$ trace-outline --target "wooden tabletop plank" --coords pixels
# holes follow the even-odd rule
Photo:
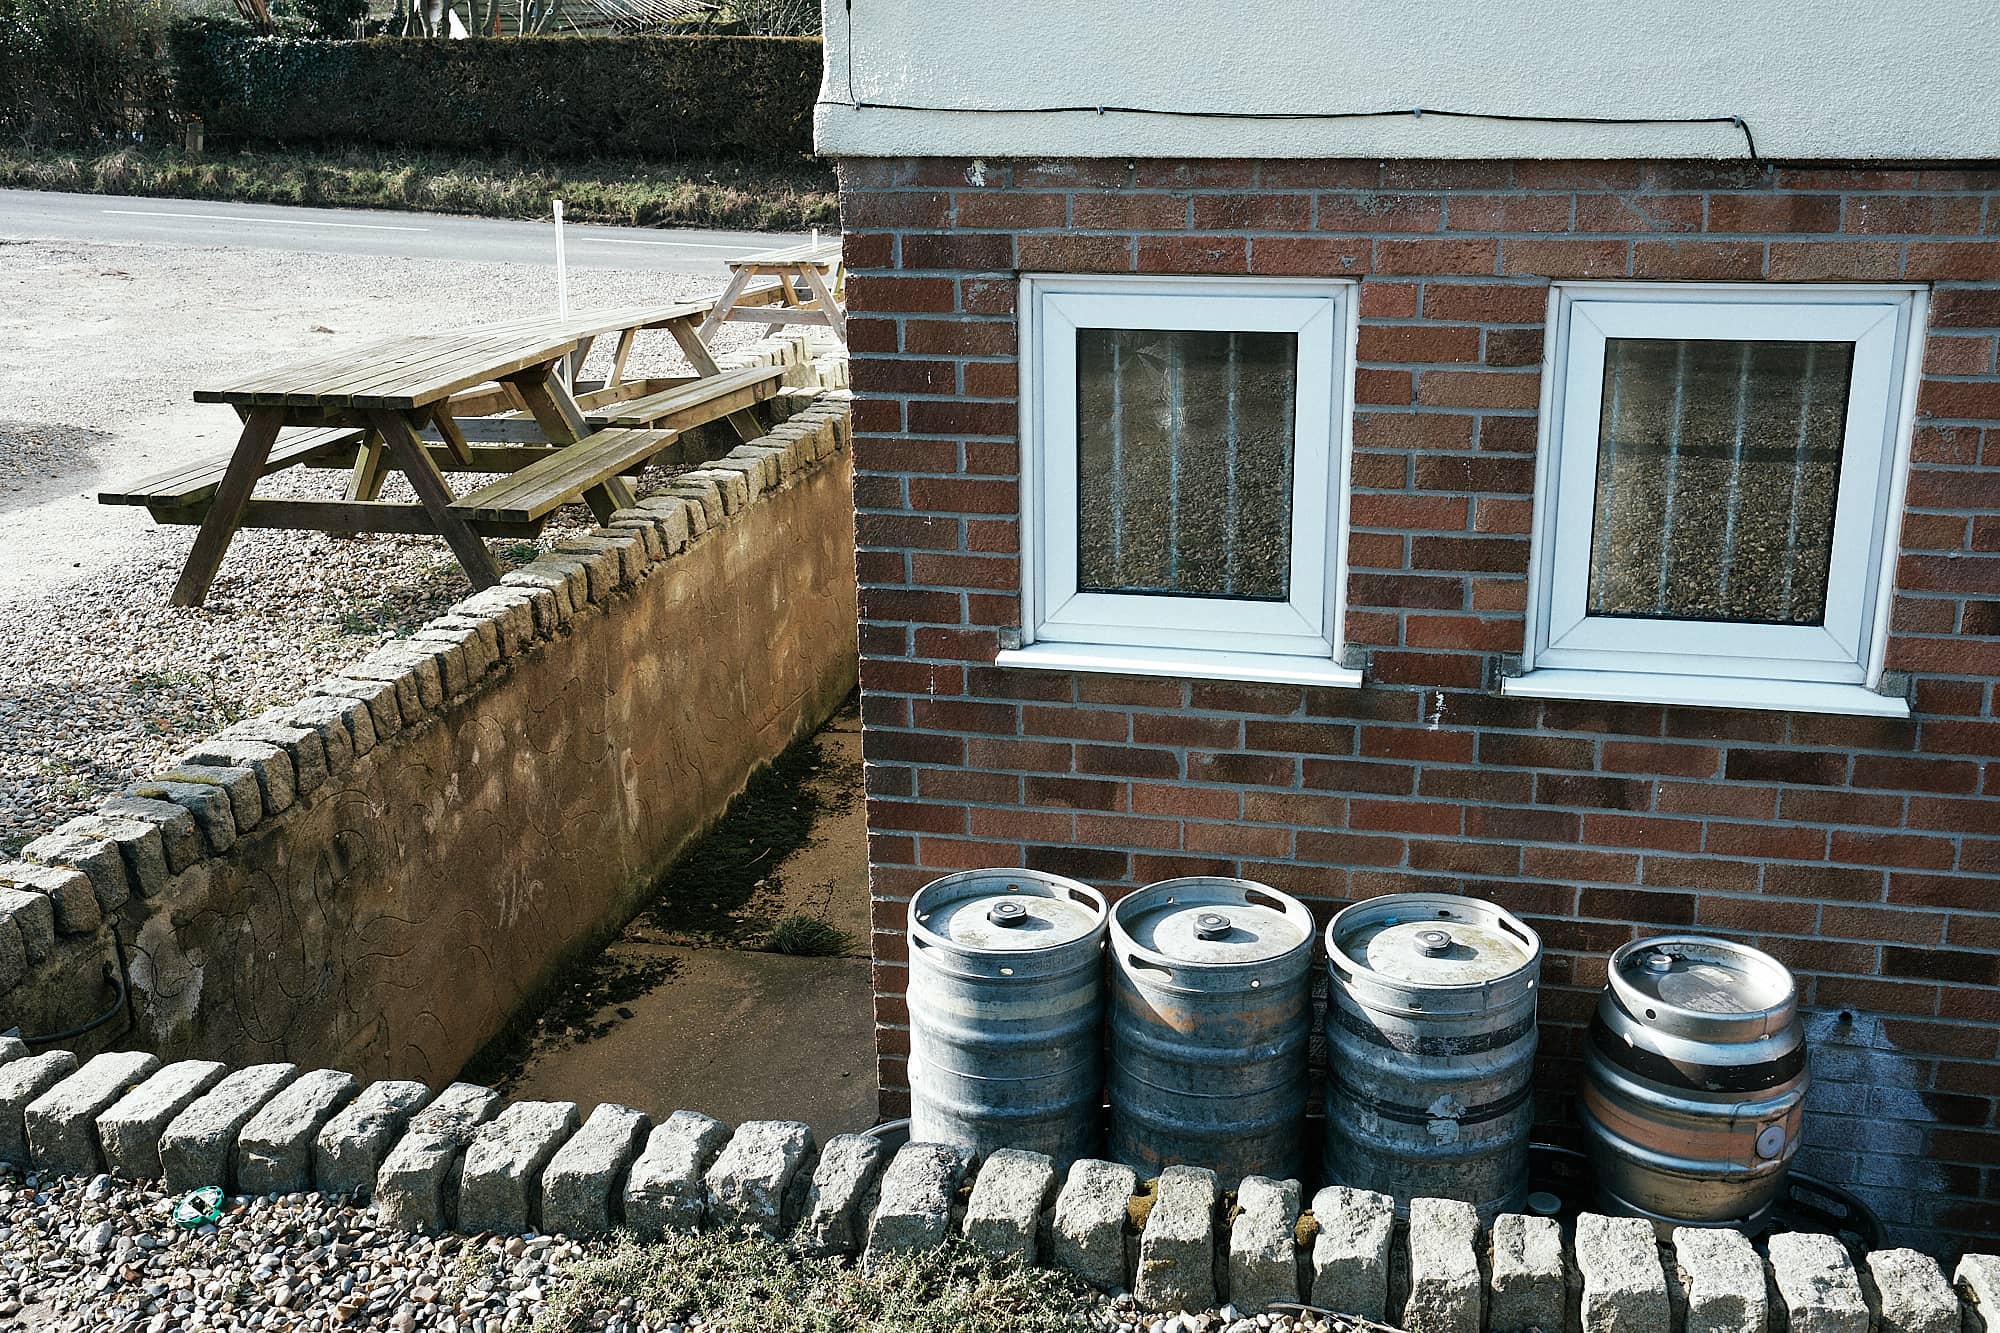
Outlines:
[[[600,337],[629,330],[658,328],[674,320],[701,319],[711,310],[714,302],[710,299],[653,306],[640,306],[573,311],[566,320],[551,315],[527,317],[479,324],[469,330],[484,333],[501,333],[539,331],[560,333],[578,338]]]
[[[339,407],[406,410],[429,405],[456,392],[554,359],[573,349],[579,339],[538,329],[512,332],[415,337],[377,346],[355,350],[344,357],[320,358],[269,371],[240,384],[196,391],[196,401],[264,406]]]
[[[810,242],[757,253],[726,261],[732,268],[746,264],[792,264],[807,263],[824,264],[839,261],[843,245],[838,238],[814,245]]]

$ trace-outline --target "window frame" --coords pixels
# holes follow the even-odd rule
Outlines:
[[[1276,279],[1171,275],[1047,275],[1022,275],[1019,312],[1022,643],[1000,659],[1031,666],[1358,686],[1361,673],[1338,666],[1344,617],[1358,285],[1353,279]],[[1293,446],[1289,597],[1283,601],[1094,592],[1077,589],[1076,338],[1077,328],[1292,332],[1298,336]]]
[[[1520,673],[1502,681],[1503,693],[1906,716],[1907,702],[1881,695],[1895,557],[1924,339],[1927,288],[1901,284],[1649,284],[1576,282],[1551,285],[1544,359],[1525,641]],[[1587,615],[1601,419],[1605,339],[1620,338],[1846,341],[1854,344],[1823,624],[1797,626]]]

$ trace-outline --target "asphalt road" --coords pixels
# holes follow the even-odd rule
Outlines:
[[[551,265],[555,253],[552,223],[497,220],[436,214],[334,209],[45,192],[0,190],[0,238],[62,239],[95,242],[255,248],[309,253]],[[805,236],[775,233],[570,226],[564,228],[568,265],[579,268],[724,274],[728,256],[805,241]]]

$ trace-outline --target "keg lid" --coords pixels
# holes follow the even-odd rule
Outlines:
[[[1768,1016],[1787,1021],[1795,1004],[1795,985],[1789,972],[1773,958],[1753,948],[1723,939],[1695,936],[1674,936],[1637,940],[1614,952],[1609,967],[1612,986],[1629,1009],[1642,1009],[1650,1022],[1687,1026]]]
[[[1480,900],[1445,894],[1404,894],[1366,900],[1341,911],[1326,932],[1329,957],[1392,983],[1430,987],[1484,985],[1538,966],[1541,945],[1535,933],[1503,909]]]
[[[1303,905],[1277,891],[1251,881],[1224,878],[1194,877],[1157,882],[1120,900],[1114,908],[1114,920],[1130,942],[1175,963],[1219,965],[1255,963],[1283,957],[1308,944],[1312,936],[1312,920]]]
[[[966,952],[1015,952],[1056,947],[1087,937],[1102,929],[1106,910],[1102,896],[1086,886],[1054,875],[1022,869],[974,870],[948,876],[923,887],[910,903],[911,926]]]

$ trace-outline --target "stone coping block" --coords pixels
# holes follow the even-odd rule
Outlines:
[[[129,899],[132,889],[125,858],[119,845],[100,831],[101,822],[87,816],[68,821],[52,832],[28,842],[20,854],[26,861],[78,871],[89,880],[95,905],[100,913],[115,911]]]
[[[373,1197],[375,1179],[384,1159],[415,1115],[432,1100],[428,1085],[410,1080],[385,1080],[372,1083],[324,1125],[314,1141],[313,1168],[316,1187],[324,1193],[366,1201]]]
[[[1418,1197],[1410,1201],[1407,1239],[1410,1289],[1401,1324],[1410,1333],[1480,1333],[1483,1317],[1483,1287],[1477,1253],[1480,1229],[1477,1212],[1471,1203]]]
[[[160,1064],[155,1056],[142,1052],[106,1052],[95,1056],[27,1105],[22,1116],[31,1159],[37,1169],[92,1176],[105,1169],[96,1124],[99,1115],[154,1072]]]
[[[181,762],[156,773],[149,781],[162,784],[181,783],[214,788],[226,796],[231,814],[233,836],[240,837],[255,828],[263,818],[263,798],[255,772],[246,767]]]
[[[1954,1287],[1961,1298],[1965,1333],[1988,1333],[1989,1328],[2000,1320],[2000,1256],[1984,1254],[1968,1254],[1961,1258],[1954,1271]]]
[[[802,1207],[818,1149],[809,1125],[795,1121],[751,1121],[741,1125],[705,1174],[708,1225],[753,1228],[773,1237],[788,1233]]]
[[[231,798],[222,786],[200,781],[177,781],[154,778],[134,784],[121,794],[140,799],[159,801],[180,806],[191,814],[200,833],[207,854],[222,854],[235,844],[237,834]]]
[[[0,915],[13,923],[19,938],[21,955],[29,965],[41,963],[53,951],[58,927],[68,930],[96,914],[96,900],[81,872],[59,868],[18,864],[0,866]]]
[[[577,1104],[565,1101],[522,1101],[507,1106],[499,1115],[478,1127],[465,1153],[458,1198],[459,1225],[467,1230],[517,1235],[540,1225],[541,1178],[557,1150],[578,1130],[580,1119]]]
[[[358,1081],[344,1071],[321,1069],[304,1074],[270,1100],[251,1118],[239,1135],[235,1159],[237,1188],[247,1194],[278,1194],[302,1191],[312,1187],[314,1142],[323,1126],[359,1093]]]
[[[402,723],[402,709],[396,685],[389,681],[356,678],[351,676],[332,676],[316,682],[311,688],[311,693],[354,703],[366,708],[376,742],[380,743],[400,730]]]
[[[1038,1232],[1042,1213],[1055,1186],[1055,1162],[1045,1154],[1017,1149],[999,1149],[990,1154],[979,1168],[966,1209],[962,1232],[969,1241],[993,1258],[1014,1257],[1031,1266],[1038,1261]]]
[[[583,1125],[552,1157],[541,1179],[541,1227],[546,1231],[573,1237],[609,1233],[622,1219],[621,1203],[626,1176],[651,1127],[650,1117],[639,1110],[606,1102],[596,1107]]]
[[[128,887],[142,897],[150,898],[166,886],[168,874],[159,827],[148,821],[102,814],[78,816],[58,828],[57,833],[72,832],[80,836],[102,838],[117,847],[123,858]]]
[[[166,1064],[100,1114],[95,1125],[109,1171],[132,1180],[156,1179],[161,1172],[159,1150],[161,1136],[175,1117],[225,1076],[228,1067],[217,1061],[187,1060]]]
[[[1080,1159],[1072,1163],[1056,1201],[1050,1236],[1051,1261],[1103,1291],[1124,1290],[1127,1284],[1126,1239],[1129,1201],[1139,1186],[1135,1170],[1123,1164],[1093,1159]]]
[[[963,1181],[972,1168],[976,1156],[970,1149],[956,1145],[915,1142],[900,1147],[882,1176],[876,1206],[870,1220],[862,1267],[870,1268],[886,1255],[932,1249],[942,1244],[950,1231],[952,1206]]]
[[[843,1134],[828,1141],[822,1151],[809,1189],[796,1239],[806,1254],[817,1257],[853,1255],[862,1248],[880,1173],[888,1155],[882,1139],[867,1134]]]
[[[31,1161],[25,1127],[25,1108],[77,1069],[77,1059],[70,1051],[52,1050],[41,1054],[19,1057],[0,1066],[0,1160],[27,1167]]]
[[[1583,1333],[1671,1333],[1671,1316],[1664,1271],[1658,1257],[1657,1235],[1651,1223],[1643,1219],[1583,1213],[1576,1222],[1575,1259],[1582,1278],[1581,1314]]]
[[[1774,1284],[1785,1309],[1788,1333],[1870,1333],[1870,1313],[1855,1269],[1844,1245],[1832,1236],[1780,1232],[1767,1240],[1766,1253]]]
[[[1684,1333],[1767,1333],[1769,1323],[1767,1285],[1762,1261],[1747,1238],[1734,1230],[1683,1226],[1673,1232],[1676,1274],[1685,1305]]]
[[[641,1153],[628,1174],[624,1192],[624,1223],[642,1238],[656,1238],[671,1230],[690,1231],[699,1227],[707,1211],[707,1193],[704,1176],[730,1138],[729,1126],[697,1111],[678,1110],[652,1130]]]
[[[246,737],[224,735],[197,742],[182,753],[179,763],[250,770],[256,782],[263,815],[274,816],[291,807],[297,797],[291,756],[279,745]]]
[[[1242,1314],[1253,1315],[1264,1312],[1273,1304],[1298,1302],[1300,1273],[1295,1232],[1301,1207],[1301,1186],[1297,1180],[1275,1180],[1254,1174],[1241,1180],[1237,1196],[1238,1211],[1230,1229],[1228,1248],[1229,1300]]]
[[[1490,1236],[1490,1302],[1487,1320],[1488,1333],[1525,1333],[1529,1330],[1560,1330],[1565,1322],[1566,1284],[1561,1225],[1553,1218],[1504,1213],[1495,1219]]]
[[[298,1067],[289,1063],[267,1063],[245,1067],[226,1076],[174,1117],[159,1139],[160,1168],[168,1190],[177,1193],[215,1184],[228,1192],[233,1188],[231,1173],[238,1134],[262,1106],[298,1076]]]
[[[1870,1252],[1859,1275],[1877,1333],[1961,1333],[1961,1311],[1958,1297],[1937,1259],[1912,1249],[1892,1249]]]
[[[1140,1238],[1134,1294],[1141,1308],[1161,1311],[1204,1310],[1217,1304],[1215,1276],[1217,1210],[1221,1192],[1215,1173],[1204,1168],[1178,1165],[1167,1167],[1157,1179],[1155,1200]]]
[[[383,1161],[374,1185],[374,1201],[383,1224],[403,1230],[435,1233],[453,1224],[464,1154],[477,1129],[499,1109],[502,1098],[492,1090],[472,1084],[453,1083],[409,1122],[408,1128]]]
[[[1312,1248],[1310,1302],[1319,1307],[1380,1322],[1388,1318],[1390,1251],[1396,1224],[1394,1199],[1380,1193],[1344,1186],[1327,1186],[1316,1193],[1311,1206],[1318,1230]]]
[[[118,793],[99,802],[99,814],[110,818],[141,821],[154,825],[159,836],[162,855],[169,877],[180,874],[205,855],[200,831],[191,812],[170,801]]]

